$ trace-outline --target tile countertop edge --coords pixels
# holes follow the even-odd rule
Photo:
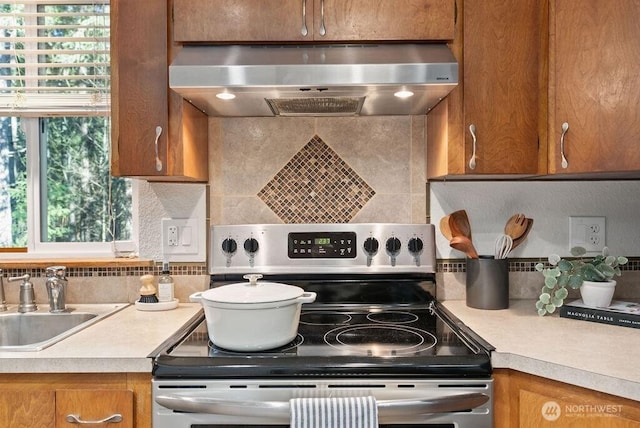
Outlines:
[[[464,300],[443,301],[444,306],[477,334],[496,348],[492,355],[493,368],[506,368],[634,400],[640,401],[640,367],[631,363],[640,353],[640,337],[637,329],[562,318],[557,315],[541,317],[535,313],[535,300],[511,300],[509,310],[482,310],[467,307]],[[593,347],[594,340],[600,340],[605,349],[612,349],[609,354]]]
[[[0,373],[126,373],[150,373],[152,369],[152,362],[149,355],[198,313],[202,308],[199,303],[180,303],[177,309],[162,311],[139,311],[132,305],[43,350],[35,352],[0,352]]]

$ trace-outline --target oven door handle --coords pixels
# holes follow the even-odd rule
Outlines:
[[[233,416],[246,416],[249,409],[252,416],[270,418],[286,419],[290,418],[290,403],[286,401],[250,401],[221,399],[212,397],[177,395],[158,395],[154,401],[166,408],[175,411]],[[489,396],[482,393],[467,393],[450,395],[436,398],[424,398],[393,400],[377,400],[378,411],[379,417],[388,417],[418,415],[452,412],[466,411],[482,405],[489,401]]]

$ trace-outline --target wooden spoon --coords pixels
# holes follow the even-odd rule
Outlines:
[[[440,230],[442,234],[446,239],[450,241],[453,236],[450,226],[450,215],[445,215],[447,216],[442,217],[440,221]]]
[[[468,237],[459,235],[460,236],[454,236],[450,241],[450,246],[455,249],[465,253],[468,258],[478,258],[478,254],[472,242]]]
[[[465,236],[470,240],[472,239],[471,228],[468,216],[465,210],[459,210],[450,214],[450,219],[449,223],[453,236]]]
[[[529,218],[526,218],[526,225],[525,230],[518,238],[514,239],[513,238],[513,242],[511,250],[512,251],[524,241],[529,233],[532,227],[534,220]]]
[[[514,242],[521,236],[526,232],[527,224],[527,220],[524,214],[515,214],[511,217],[510,217],[505,226],[504,231],[505,234],[510,236]]]

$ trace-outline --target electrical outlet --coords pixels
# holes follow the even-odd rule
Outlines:
[[[172,225],[173,226],[168,226],[167,231],[167,245],[170,246],[177,246],[178,244],[178,226]]]
[[[587,252],[600,252],[606,246],[605,235],[605,227],[606,217],[584,217],[572,216],[569,217],[570,229],[570,248],[577,246],[580,246],[585,248]]]

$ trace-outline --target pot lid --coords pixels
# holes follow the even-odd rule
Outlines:
[[[296,299],[305,292],[302,288],[281,283],[269,282],[258,282],[258,279],[262,278],[262,274],[250,274],[242,276],[250,282],[232,284],[210,289],[202,293],[202,298],[206,300],[222,303],[242,303],[251,304],[275,302]]]

